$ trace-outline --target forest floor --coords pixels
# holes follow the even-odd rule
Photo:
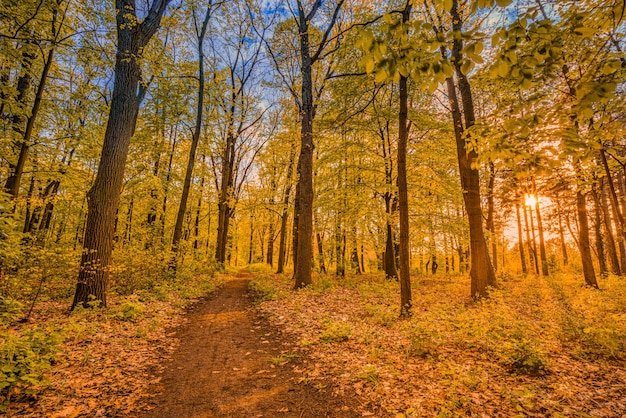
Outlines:
[[[265,296],[260,308],[266,312],[272,323],[294,336],[310,358],[306,376],[325,376],[332,379],[336,388],[353,388],[363,403],[377,406],[376,416],[400,418],[413,417],[563,417],[626,418],[626,283],[622,278],[611,276],[600,281],[601,291],[585,287],[580,274],[568,273],[545,278],[536,276],[501,276],[499,289],[492,289],[488,299],[476,302],[469,301],[469,279],[458,275],[412,276],[413,317],[400,320],[398,282],[385,280],[380,273],[339,278],[329,275],[315,275],[313,287],[293,293],[290,278],[269,274],[256,276],[250,286]]]
[[[29,335],[39,348],[54,340],[56,352],[52,366],[45,372],[47,382],[28,388],[16,386],[4,414],[11,417],[73,418],[78,417],[340,417],[573,417],[626,418],[626,280],[611,276],[601,281],[602,292],[584,287],[578,274],[563,274],[545,278],[535,276],[501,277],[500,288],[492,290],[488,299],[475,303],[468,299],[469,281],[465,276],[413,276],[413,318],[399,320],[398,285],[376,273],[342,278],[317,274],[312,287],[293,293],[290,275],[276,275],[262,269],[256,272],[202,277],[192,285],[163,284],[125,297],[114,296],[108,309],[79,309],[68,316],[66,300],[40,302],[28,323],[10,328],[8,336]]]

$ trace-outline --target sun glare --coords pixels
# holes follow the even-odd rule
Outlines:
[[[536,205],[537,201],[537,199],[535,195],[531,194],[530,195],[526,195],[525,200],[525,204],[530,207],[534,207]]]

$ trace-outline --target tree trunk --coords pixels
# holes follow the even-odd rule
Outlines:
[[[524,219],[526,228],[527,242],[530,262],[534,267],[534,274],[539,274],[539,267],[535,241],[534,236],[534,224],[532,218],[532,212],[530,208],[527,211],[527,207],[525,204],[523,208],[524,215]],[[528,213],[530,210],[530,224],[529,222]],[[532,232],[532,240],[531,237],[531,230]]]
[[[544,231],[543,226],[539,204],[538,196],[535,203],[535,210],[537,221],[537,226],[539,238],[539,250],[541,259],[542,273],[543,277],[547,277],[549,273],[548,268],[547,256],[545,244]],[[533,189],[534,187],[534,178],[533,180]]]
[[[488,203],[486,227],[489,234],[489,239],[491,243],[492,252],[491,256],[493,261],[493,266],[494,270],[498,271],[497,258],[497,239],[495,227],[495,198],[494,194],[495,180],[495,166],[492,161],[489,165],[488,198],[487,197]]]
[[[273,251],[275,236],[274,237],[275,231],[274,219],[273,215],[271,215],[272,217],[270,221],[269,228],[268,238],[267,243],[266,263],[273,267],[274,260],[273,259]]]
[[[199,249],[200,245],[199,239],[200,227],[200,220],[202,205],[203,196],[202,195],[204,190],[205,182],[205,178],[203,174],[200,183],[200,191],[198,199],[196,208],[196,212],[194,224],[194,241],[193,246],[194,250]],[[201,160],[203,164],[206,158],[203,154]]]
[[[599,192],[596,182],[592,187],[592,196],[594,204],[594,226],[595,244],[599,268],[601,277],[608,277],[608,272],[607,259],[606,255],[604,238],[602,230],[602,213]]]
[[[285,188],[283,196],[281,218],[281,222],[279,236],[279,247],[277,273],[278,274],[284,273],[284,266],[286,258],[287,228],[289,203],[292,186],[293,166],[294,166],[295,150],[296,146],[293,143],[289,156],[289,165],[287,170],[285,182],[286,182]]]
[[[520,214],[520,206],[517,202],[515,203],[517,223],[518,233],[518,246],[519,248],[521,265],[523,274],[527,274],[528,271],[524,249],[523,234],[521,219]]]
[[[564,231],[562,223],[562,216],[560,208],[559,209],[558,216],[559,228],[559,232],[561,248],[563,259],[563,265],[566,266],[569,264],[567,247],[565,239]]]
[[[353,227],[352,230],[353,240],[352,240],[351,263],[352,267],[355,273],[355,274],[359,275],[363,273],[362,272],[359,258],[358,247],[356,236],[356,227]]]
[[[446,80],[448,95],[452,111],[457,149],[460,176],[465,206],[469,221],[471,264],[470,270],[471,286],[471,296],[479,298],[487,295],[487,286],[496,286],[496,276],[489,255],[482,225],[482,216],[479,172],[477,168],[478,164],[478,156],[474,148],[466,149],[466,129],[471,128],[475,122],[472,93],[469,82],[461,70],[462,52],[463,48],[462,37],[454,36],[452,55],[454,59],[455,72],[458,79],[459,89],[463,106],[463,113],[465,122],[465,130],[461,119],[461,113],[452,76]],[[453,21],[453,31],[462,33],[462,21],[458,12],[458,0],[453,0],[451,14]]]
[[[319,261],[319,269],[320,273],[326,274],[327,272],[325,261],[323,246],[323,237],[321,233],[317,233],[316,235],[317,241],[318,257]]]
[[[626,267],[626,227],[619,203],[612,174],[609,167],[604,150],[601,150],[599,154],[600,158],[605,170],[606,178],[606,182],[608,189],[613,214],[616,226],[621,265]]]
[[[163,200],[162,204],[162,208],[160,216],[160,230],[162,243],[165,244],[165,221],[167,208],[168,196],[172,173],[173,165],[173,159],[177,143],[177,130],[175,130],[172,136],[171,142],[171,146],[168,163],[168,166],[165,179]]]
[[[298,164],[297,207],[297,227],[297,239],[294,246],[294,251],[297,256],[294,267],[294,285],[296,289],[308,286],[312,283],[311,275],[312,261],[312,227],[313,219],[312,215],[313,193],[313,156],[314,148],[312,127],[313,117],[313,97],[312,60],[310,55],[309,32],[308,28],[309,22],[302,13],[299,17],[300,37],[300,51],[302,82],[301,91],[302,97],[301,120],[301,146]]]
[[[201,133],[204,104],[205,77],[204,70],[204,53],[203,44],[212,10],[212,1],[207,7],[200,31],[197,35],[198,69],[198,77],[199,81],[198,86],[196,114],[196,118],[183,186],[181,198],[179,205],[172,241],[172,252],[174,253],[170,267],[176,267],[176,259],[179,248],[179,244],[182,234],[182,228],[191,186],[196,153]]]
[[[311,56],[310,34],[309,25],[324,2],[317,0],[311,5],[311,9],[307,14],[298,0],[297,20],[299,31],[301,90],[300,110],[301,134],[301,145],[298,163],[298,181],[296,189],[296,201],[294,209],[294,278],[294,289],[305,287],[312,283],[311,273],[313,253],[312,237],[313,233],[313,156],[314,152],[313,131],[314,108],[313,97],[313,65],[321,56],[322,52],[328,41],[330,33],[335,25],[338,14],[345,0],[339,0],[336,4],[331,20],[323,34],[322,39],[315,53]]]
[[[335,246],[336,268],[335,275],[338,277],[345,277],[345,258],[342,244],[344,236],[342,228],[342,220],[341,215],[339,212],[337,215],[335,230]]]
[[[585,197],[580,188],[576,193],[576,203],[579,225],[579,247],[580,251],[584,277],[586,285],[591,287],[598,288],[598,284],[596,280],[591,253],[589,238],[589,231]]]
[[[536,234],[534,222],[533,212],[533,208],[529,205],[528,213],[530,221],[531,243],[534,256],[535,266],[535,274],[540,275],[539,260],[540,256],[538,255]]]
[[[232,195],[233,174],[235,138],[231,127],[226,139],[226,143],[223,152],[222,158],[221,181],[218,200],[218,223],[216,249],[216,260],[219,266],[223,268],[227,259],[228,232],[231,215],[231,209],[229,201]],[[231,106],[231,114],[235,113]]]
[[[249,249],[248,264],[252,264],[253,259],[254,241],[253,243],[254,233],[254,219],[251,215],[250,218],[250,228],[249,245]]]
[[[138,111],[137,89],[140,76],[139,60],[147,43],[157,30],[169,0],[156,0],[152,3],[148,15],[143,22],[138,24],[133,1],[128,0],[116,0],[116,18],[118,39],[114,73],[115,77],[109,114],[98,171],[94,183],[87,196],[88,210],[83,249],[75,294],[71,309],[80,304],[87,307],[92,300],[106,306],[106,296],[113,243],[113,232],[116,210],[118,206],[130,140],[133,135]]]
[[[35,187],[35,176],[31,176],[30,184],[28,189],[26,201],[25,216],[24,226],[22,232],[26,233],[30,232],[31,219],[32,215],[31,208],[31,203]]]
[[[600,206],[602,213],[604,226],[606,231],[606,240],[608,249],[609,261],[613,274],[620,276],[622,275],[621,269],[618,257],[617,249],[614,238],[613,233],[612,223],[607,200],[605,182],[605,178],[602,178],[599,185],[600,189]]]
[[[20,141],[14,140],[14,146],[19,145],[19,151],[17,161],[13,165],[9,160],[9,175],[5,183],[4,190],[14,199],[18,196],[19,188],[19,183],[17,174],[19,170],[18,166],[25,164],[28,146],[23,140],[25,131],[23,125],[25,121],[26,105],[29,90],[31,86],[32,79],[31,74],[32,62],[36,56],[26,49],[22,54],[22,73],[18,79],[16,88],[17,92],[16,99],[16,108],[10,119],[12,132],[21,137]],[[20,173],[20,179],[23,171],[23,166]]]

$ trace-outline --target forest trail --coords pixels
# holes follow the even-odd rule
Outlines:
[[[355,398],[339,398],[331,395],[330,384],[323,387],[304,384],[303,375],[298,373],[298,364],[304,359],[294,358],[283,364],[275,364],[271,360],[283,353],[290,352],[295,343],[271,325],[253,309],[247,289],[252,276],[244,271],[226,281],[224,285],[208,297],[191,306],[187,314],[187,320],[176,332],[176,338],[180,340],[180,345],[162,374],[162,380],[155,390],[159,393],[150,403],[149,410],[143,413],[143,417],[175,417],[179,418],[196,417],[351,417],[362,416],[357,412],[359,401]]]

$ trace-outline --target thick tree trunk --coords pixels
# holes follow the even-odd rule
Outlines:
[[[94,301],[106,306],[106,296],[113,243],[113,232],[116,212],[120,197],[127,155],[138,112],[137,92],[140,75],[139,61],[143,48],[156,31],[169,0],[157,0],[153,3],[145,20],[138,24],[134,8],[134,1],[116,0],[116,16],[118,39],[115,66],[115,76],[111,104],[98,171],[94,183],[87,196],[88,210],[83,249],[75,295],[72,304],[72,309],[78,305],[89,306],[90,302]]]
[[[17,81],[16,90],[16,107],[11,117],[11,128],[15,135],[20,137],[20,140],[14,140],[14,147],[19,148],[18,156],[15,165],[9,160],[9,173],[3,189],[14,199],[18,196],[19,190],[19,183],[17,173],[20,172],[19,177],[23,171],[23,167],[26,161],[26,157],[29,145],[24,142],[24,126],[26,110],[26,104],[32,80],[31,73],[32,63],[36,56],[27,49],[22,54],[22,73]],[[22,169],[18,168],[21,163]]]
[[[478,170],[472,167],[472,162],[476,162],[477,156],[474,150],[466,150],[461,114],[453,80],[449,78],[446,82],[450,103],[452,107],[452,114],[454,123],[459,167],[464,201],[469,223],[471,263],[470,267],[471,289],[471,297],[486,297],[488,285],[495,284],[495,274],[490,261],[482,225],[482,211],[480,205],[480,186]]]
[[[300,52],[302,81],[301,92],[302,96],[301,117],[301,147],[298,161],[297,210],[297,220],[296,239],[293,252],[298,255],[294,266],[294,285],[296,289],[308,286],[312,283],[311,274],[313,252],[312,248],[313,202],[313,157],[314,149],[312,125],[313,121],[313,97],[312,60],[310,55],[309,32],[308,28],[309,22],[302,13],[299,20],[300,33]]]
[[[400,294],[400,317],[408,317],[412,315],[412,301],[410,271],[410,242],[409,219],[408,193],[407,176],[407,161],[408,129],[408,82],[407,77],[401,76],[399,82],[399,118],[397,156],[397,176],[398,198],[399,228],[399,250],[398,254],[400,263],[399,270]],[[412,4],[408,1],[402,13],[402,22],[406,24],[409,20],[412,8]]]
[[[579,225],[579,248],[580,250],[584,277],[586,285],[591,287],[598,288],[598,284],[596,280],[591,253],[588,222],[585,197],[581,190],[577,190],[576,197],[576,203]]]
[[[515,205],[516,210],[516,214],[518,233],[518,246],[519,248],[521,265],[523,274],[527,274],[528,270],[526,262],[525,252],[524,250],[523,233],[520,212],[520,206],[518,202]]]
[[[398,204],[400,224],[399,231],[399,258],[400,262],[399,275],[401,299],[401,308],[400,317],[412,316],[412,306],[411,283],[410,279],[409,220],[407,175],[407,165],[406,161],[408,137],[408,98],[407,77],[401,77],[399,84],[399,98],[400,102],[399,119],[398,150],[397,149],[398,191]],[[403,21],[407,22],[412,7],[408,6],[403,13]]]
[[[234,156],[235,138],[231,127],[230,131],[227,135],[226,142],[222,156],[221,181],[218,200],[218,224],[216,246],[216,261],[222,269],[225,265],[227,258],[228,232],[231,215],[231,209],[229,201],[232,194]],[[231,107],[232,115],[234,112]]]

